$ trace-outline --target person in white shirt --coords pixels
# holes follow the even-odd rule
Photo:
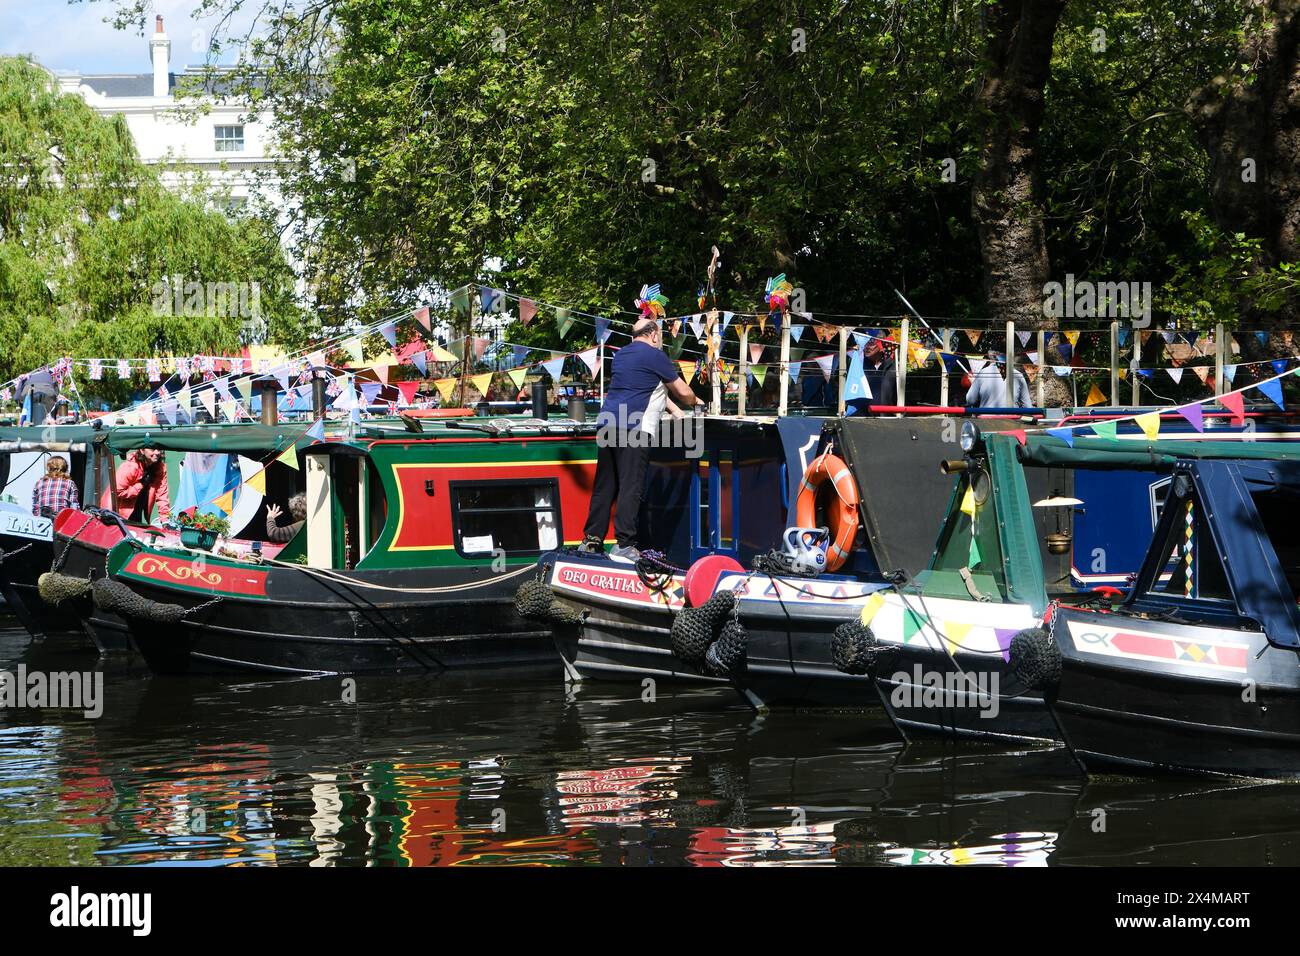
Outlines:
[[[1006,357],[1003,353],[991,353],[987,363],[973,375],[964,403],[967,407],[1031,407],[1029,387],[1023,372],[1018,369],[1014,370],[1013,389],[1013,399],[1009,406],[1006,395]]]

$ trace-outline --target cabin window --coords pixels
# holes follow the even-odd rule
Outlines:
[[[1165,508],[1174,507],[1176,511],[1162,546],[1169,557],[1164,570],[1150,590],[1156,594],[1199,600],[1231,601],[1231,594],[1218,550],[1201,512],[1201,504],[1194,496],[1180,498],[1170,497],[1165,504]]]
[[[1278,491],[1253,494],[1253,500],[1267,536],[1277,557],[1279,567],[1283,571],[1294,598],[1300,601],[1300,536],[1296,531],[1296,516],[1299,496]]]
[[[491,557],[500,550],[509,555],[534,554],[559,548],[562,528],[558,482],[554,479],[532,479],[528,480],[450,481],[455,548],[462,557]]]

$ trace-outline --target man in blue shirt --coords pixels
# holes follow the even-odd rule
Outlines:
[[[669,396],[688,409],[702,403],[681,378],[678,369],[662,350],[662,332],[656,320],[643,318],[633,327],[633,340],[613,356],[611,384],[597,420],[599,451],[582,550],[594,553],[602,551],[611,511],[617,498],[614,526],[616,541],[612,556],[634,560],[640,557],[635,541],[643,487],[651,449]]]

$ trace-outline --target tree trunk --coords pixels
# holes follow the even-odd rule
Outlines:
[[[972,185],[972,213],[977,229],[983,265],[985,294],[990,315],[998,320],[1013,320],[1023,328],[1043,328],[1050,324],[1043,311],[1044,290],[1050,271],[1043,220],[1041,177],[1037,147],[1045,107],[1044,94],[1050,71],[1054,37],[1066,0],[1000,0],[986,8],[987,64],[975,104],[984,124],[979,165]],[[1045,397],[1049,405],[1069,404],[1071,398],[1067,384],[1046,372]],[[1049,365],[1049,357],[1041,356],[1042,364]]]
[[[1244,37],[1231,75],[1218,77],[1193,95],[1188,108],[1211,163],[1209,191],[1212,218],[1223,230],[1260,239],[1262,248],[1254,268],[1262,270],[1300,258],[1300,0],[1248,0],[1248,16]],[[1257,329],[1292,325],[1300,319],[1300,304],[1292,300],[1273,313],[1247,307],[1242,317],[1242,326]],[[1240,336],[1244,359],[1266,351],[1252,335]]]

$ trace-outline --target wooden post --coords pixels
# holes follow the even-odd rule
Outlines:
[[[1215,329],[1215,393],[1216,397],[1224,394],[1224,363],[1226,334],[1222,323],[1217,323]]]
[[[1043,369],[1046,358],[1045,346],[1046,340],[1046,332],[1040,329],[1037,334],[1038,369],[1036,383],[1036,405],[1040,408],[1044,408],[1045,396],[1045,383]]]
[[[845,386],[847,378],[847,371],[846,367],[849,330],[848,326],[839,326],[839,364],[837,398],[837,414],[843,416],[846,408],[845,397]]]
[[[783,417],[787,414],[789,394],[790,328],[789,321],[782,324],[780,348],[780,365],[779,400],[778,415]]]
[[[1135,407],[1140,405],[1140,376],[1139,372],[1141,359],[1141,334],[1136,328],[1133,332],[1133,357],[1130,370],[1131,386],[1131,406]]]
[[[1014,321],[1009,320],[1006,324],[1006,340],[1005,344],[1006,374],[1004,385],[1004,407],[1008,408],[1015,407],[1014,387],[1015,379],[1015,350],[1016,342]]]
[[[1111,372],[1110,381],[1110,406],[1115,407],[1120,405],[1119,391],[1120,387],[1119,368],[1119,321],[1111,321],[1110,328]]]
[[[714,340],[714,336],[717,335],[717,348],[710,366],[711,402],[711,414],[718,416],[721,412],[722,386],[721,377],[722,359],[721,354],[721,334],[718,328],[719,324],[717,317],[711,317],[706,320],[707,324],[706,329],[706,359],[710,348]]]
[[[940,389],[940,405],[945,407],[949,405],[949,391],[950,385],[946,362],[940,354],[940,372],[941,376]],[[948,353],[951,349],[951,341],[952,329],[944,328],[941,335],[941,348],[944,353]]]
[[[742,416],[746,415],[747,401],[747,384],[749,365],[748,330],[748,324],[741,323],[739,328],[740,372],[740,379],[738,385],[738,394],[737,415]]]
[[[900,406],[906,405],[906,393],[907,361],[910,350],[910,323],[908,317],[902,317],[899,335],[899,346],[896,358],[897,401]]]

